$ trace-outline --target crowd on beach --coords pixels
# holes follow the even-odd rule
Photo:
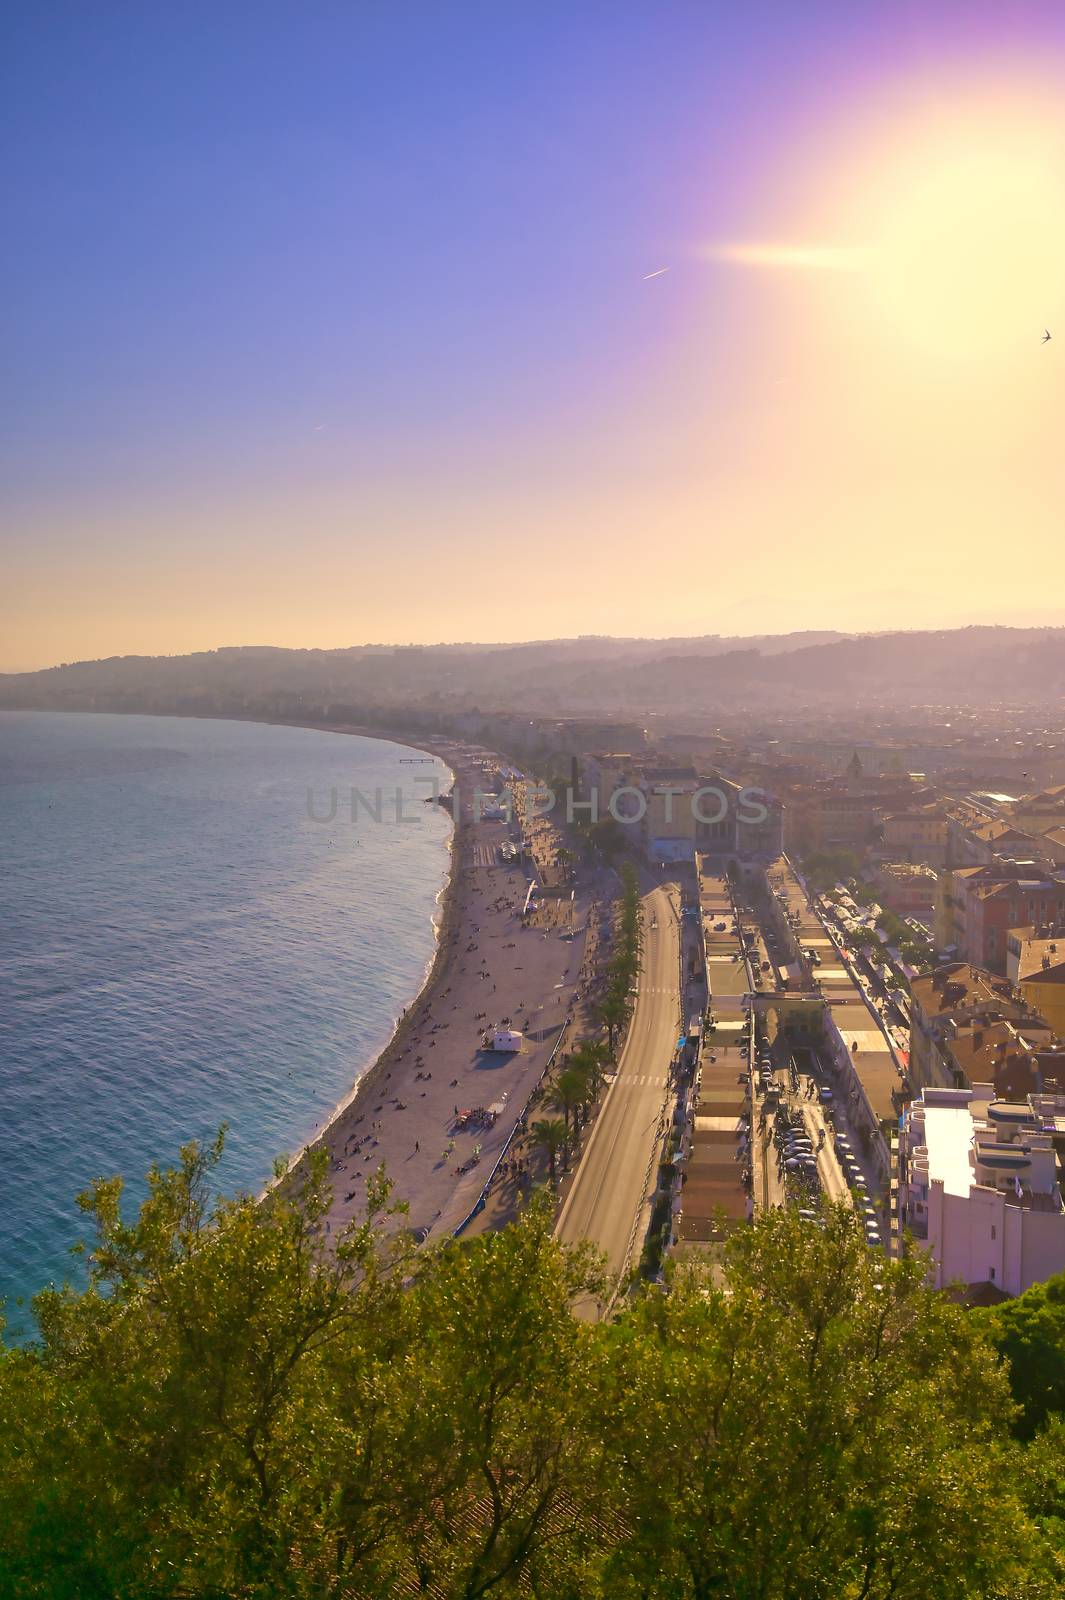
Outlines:
[[[600,907],[616,886],[610,873],[573,872],[570,853],[553,820],[530,815],[518,787],[514,823],[524,846],[525,862],[505,861],[499,846],[509,837],[505,823],[461,814],[453,847],[453,873],[435,969],[420,998],[404,1013],[394,1038],[353,1099],[325,1130],[335,1194],[331,1230],[360,1213],[367,1177],[383,1165],[409,1209],[408,1223],[422,1233],[461,1221],[465,1184],[474,1200],[495,1164],[489,1214],[518,1205],[531,1183],[544,1175],[545,1158],[532,1131],[532,1111],[551,1100],[550,1083],[541,1081],[554,1050],[552,1076],[565,1069],[570,1052],[592,1029],[610,923]],[[447,757],[456,774],[457,806],[480,785],[483,775],[469,752],[454,750]],[[521,1036],[521,1049],[506,1057],[490,1049],[495,1029],[510,1029]]]

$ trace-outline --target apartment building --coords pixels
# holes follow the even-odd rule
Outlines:
[[[1026,1003],[1043,1017],[1059,1037],[1065,1038],[1065,928],[1050,925],[1042,927],[1030,925],[1010,930],[1007,936],[1007,974]]]
[[[890,780],[867,777],[856,757],[843,777],[796,785],[785,795],[789,810],[789,843],[800,849],[815,850],[843,847],[863,847],[875,843],[886,818],[920,811],[935,800],[935,791],[906,775]]]
[[[775,860],[783,851],[784,827],[784,808],[780,800],[766,789],[754,784],[742,784],[715,770],[702,778],[702,783],[717,793],[703,797],[696,823],[696,845],[701,853],[722,856],[735,855],[745,860]]]
[[[650,862],[694,862],[698,811],[704,798],[698,793],[702,786],[692,767],[654,766],[641,770],[634,785],[642,798],[642,812],[639,824],[640,843],[644,854]]]
[[[581,801],[594,803],[596,821],[610,816],[630,830],[633,843],[650,863],[694,861],[696,850],[721,857],[774,858],[781,850],[785,813],[779,800],[764,790],[743,786],[719,773],[699,774],[691,764],[669,763],[659,757],[621,752],[600,752],[587,756],[582,763]]]
[[[988,1284],[1010,1296],[1065,1270],[1065,1208],[1061,1188],[1061,1159],[1065,1144],[1065,1096],[1032,1095],[1020,1102],[1000,1101],[990,1083],[964,1088],[927,1087],[908,1108],[901,1123],[898,1144],[899,1219],[903,1229],[928,1250],[930,1280],[937,1289],[955,1281],[967,1285]]]
[[[999,1098],[1021,1097],[1044,1088],[1038,1066],[1040,1049],[1051,1047],[1054,1033],[1042,1018],[1034,1017],[1014,1021],[1003,1019],[988,1021],[976,1019],[960,1025],[955,1033],[942,1042],[941,1051],[954,1087],[968,1087],[977,1082],[990,1082]]]
[[[987,865],[947,869],[941,877],[935,913],[935,940],[942,951],[952,950],[962,959],[997,972],[1006,972],[1007,940],[1011,928],[1030,923],[1065,922],[1065,871],[1047,868],[1031,861],[995,860]]]
[[[1065,959],[1065,925],[1047,924],[1027,924],[1009,929],[1006,946],[1006,976],[1015,985],[1040,970],[1047,970]]]
[[[945,811],[938,807],[907,809],[890,813],[883,820],[883,848],[894,860],[938,866],[946,863],[947,853],[948,821]]]
[[[911,916],[931,925],[934,919],[938,890],[938,875],[934,868],[924,864],[908,862],[887,862],[876,868],[875,880],[882,905],[897,915],[905,918]]]
[[[1032,833],[1041,834],[1053,828],[1065,825],[1065,785],[1057,785],[1021,798],[1010,807],[1010,815],[1014,825]]]
[[[909,1075],[911,1086],[916,1090],[928,1085],[954,1087],[958,1063],[952,1058],[948,1046],[967,1028],[979,1025],[985,1028],[1002,1021],[1023,1022],[1027,1015],[1007,980],[970,963],[954,962],[939,966],[931,973],[915,978],[911,981]]]
[[[603,751],[586,754],[580,762],[581,801],[594,801],[593,820],[601,820],[611,815],[634,816],[635,802],[626,809],[624,802],[632,797],[623,792],[630,786],[633,772],[639,764],[640,757],[629,751]],[[614,811],[610,810],[613,799]]]
[[[1041,849],[1055,864],[1060,865],[1065,864],[1065,825],[1059,824],[1042,832],[1038,835]]]

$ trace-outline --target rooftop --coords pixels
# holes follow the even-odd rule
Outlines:
[[[1013,1000],[1011,987],[1007,981],[978,966],[962,962],[940,964],[933,972],[914,979],[911,984],[912,997],[925,1016],[946,1016],[960,1009],[981,1005],[993,1005],[1005,1014],[1016,1015],[1019,1009]]]
[[[1046,968],[1039,966],[1023,973],[1019,981],[1023,983],[1033,983],[1065,984],[1065,959]]]
[[[973,1137],[973,1119],[970,1106],[968,1102],[958,1105],[924,1105],[924,1141],[928,1154],[929,1181],[942,1181],[947,1194],[968,1196],[972,1182],[970,1154]]]

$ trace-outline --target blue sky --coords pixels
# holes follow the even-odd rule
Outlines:
[[[875,97],[1008,56],[1012,84],[1030,61],[1059,67],[1063,22],[1051,7],[952,6],[373,3],[32,5],[8,17],[1,113],[9,246],[0,263],[8,391],[4,443],[7,668],[127,649],[170,650],[250,639],[325,644],[372,638],[403,599],[398,637],[496,636],[482,567],[516,573],[540,544],[548,554],[604,545],[616,528],[628,563],[661,488],[664,532],[682,560],[747,528],[735,459],[763,460],[789,433],[753,376],[774,359],[761,334],[797,308],[740,270],[706,265],[699,251],[715,242],[779,237],[818,164],[836,158]],[[610,580],[589,631],[662,631],[677,605],[675,573],[632,587]],[[591,548],[555,627],[510,620],[502,636],[581,630],[595,558]],[[695,585],[690,630],[751,626],[751,586],[734,614]],[[425,558],[432,590],[413,602],[411,557]],[[438,553],[452,547],[468,574],[452,587]]]

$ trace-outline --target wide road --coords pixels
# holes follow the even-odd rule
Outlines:
[[[557,1224],[556,1235],[569,1244],[588,1239],[606,1253],[613,1284],[623,1276],[641,1240],[632,1236],[647,1193],[649,1170],[667,1094],[668,1076],[680,1024],[679,966],[680,954],[678,923],[674,903],[666,889],[658,887],[644,896],[644,934],[642,968],[629,1032],[619,1060],[616,1079],[607,1092]],[[592,1303],[577,1306],[578,1315],[593,1319],[601,1310]]]

